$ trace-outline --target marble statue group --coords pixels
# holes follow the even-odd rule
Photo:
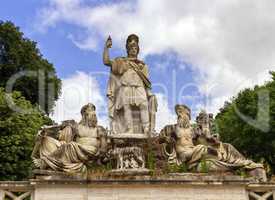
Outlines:
[[[148,71],[148,67],[143,61],[138,59],[139,47],[139,37],[134,34],[130,34],[126,41],[127,56],[110,59],[109,50],[112,45],[112,39],[109,37],[105,43],[103,55],[103,63],[110,68],[110,76],[107,89],[108,107],[110,126],[108,130],[97,124],[96,107],[91,103],[83,106],[80,112],[82,117],[81,121],[78,123],[73,120],[69,120],[65,121],[59,125],[47,126],[42,127],[38,133],[32,155],[35,166],[41,170],[49,170],[70,173],[86,173],[94,163],[104,166],[109,162],[112,166],[112,173],[119,173],[148,174],[150,170],[147,169],[148,145],[148,141],[153,138],[161,145],[163,154],[166,160],[167,165],[186,165],[188,170],[195,173],[203,171],[203,165],[207,165],[207,172],[234,172],[240,169],[247,171],[250,175],[258,178],[264,182],[266,179],[265,171],[262,164],[256,163],[246,158],[235,148],[231,145],[220,141],[219,136],[212,131],[213,120],[213,116],[205,112],[201,112],[197,118],[195,127],[190,124],[191,116],[191,110],[185,105],[176,105],[175,110],[177,117],[177,121],[173,124],[164,126],[160,133],[156,133],[155,127],[157,110],[158,105],[156,96],[152,92],[151,84]]]

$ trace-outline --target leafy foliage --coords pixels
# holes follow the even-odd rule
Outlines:
[[[186,173],[188,170],[187,164],[183,162],[184,163],[179,164],[181,165],[173,164],[168,164],[167,169],[167,173]]]
[[[148,169],[153,171],[154,170],[156,169],[156,161],[155,156],[156,158],[154,151],[150,150],[149,152],[148,150],[147,162],[146,162]]]
[[[26,76],[26,75],[19,77],[13,86],[13,90],[20,91],[24,97],[28,100],[33,104],[38,104],[46,113],[50,113],[54,105],[55,100],[57,100],[60,93],[61,84],[61,80],[57,78],[55,70],[52,64],[45,60],[39,50],[36,46],[36,43],[24,37],[23,33],[11,22],[0,22],[0,87],[6,88],[8,80],[14,75],[20,72],[31,72],[34,74]],[[39,88],[42,82],[46,87]]]
[[[275,171],[275,97],[275,72],[269,72],[272,76],[272,80],[261,86],[256,86],[252,89],[246,89],[242,91],[230,102],[226,102],[224,106],[217,115],[215,121],[218,128],[218,131],[221,137],[222,141],[227,142],[232,144],[246,156],[258,161],[264,161],[268,165],[271,170],[270,173]],[[269,113],[260,112],[258,106],[259,96],[265,104],[260,106],[269,106]],[[254,126],[257,124],[249,123],[241,117],[240,113],[245,116],[248,116],[253,119],[258,119],[258,126]],[[269,95],[269,103],[267,97],[263,96],[263,92]],[[269,126],[264,125],[266,121]]]
[[[102,163],[100,164],[96,162],[94,162],[88,163],[87,169],[87,173],[89,174],[86,174],[90,177],[99,177],[107,174],[105,173],[113,169],[112,166],[112,165],[111,161],[109,161],[103,164]]]
[[[12,98],[16,106],[21,108],[23,110],[31,110],[30,114],[25,114],[18,112],[13,111],[8,104],[8,102],[6,99],[6,95],[3,88],[0,88],[0,135],[1,133],[0,142],[0,180],[21,180],[29,175],[32,163],[31,160],[31,155],[32,149],[34,144],[35,136],[38,130],[43,124],[48,124],[52,121],[47,117],[41,114],[41,112],[37,109],[18,92],[14,92],[12,95]]]
[[[210,165],[209,161],[208,163],[205,159],[202,159],[200,162],[199,167],[200,165],[200,172],[204,173],[208,173],[209,171]]]
[[[1,133],[0,142],[0,180],[20,180],[28,176],[29,172],[31,168],[31,155],[32,149],[34,145],[35,136],[38,130],[42,125],[51,123],[50,119],[44,115],[28,101],[18,92],[14,92],[12,95],[12,98],[16,106],[21,108],[23,110],[31,110],[30,114],[23,114],[12,110],[9,105],[3,88],[0,88],[0,135]]]

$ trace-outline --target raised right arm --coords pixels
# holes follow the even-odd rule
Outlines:
[[[109,56],[109,48],[113,47],[112,46],[112,40],[110,36],[109,36],[107,40],[106,41],[104,48],[103,55],[103,61],[104,65],[109,66],[113,65],[112,64],[112,61]]]

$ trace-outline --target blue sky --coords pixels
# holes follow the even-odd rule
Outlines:
[[[153,84],[153,92],[157,94],[160,106],[158,124],[171,123],[175,118],[173,108],[176,103],[183,103],[189,105],[193,112],[193,118],[202,109],[216,113],[221,106],[241,89],[269,80],[267,70],[274,70],[275,62],[274,28],[275,16],[274,12],[275,4],[272,0],[261,1],[251,0],[237,1],[211,0],[211,4],[199,1],[179,0],[168,1],[164,0],[108,1],[80,0],[2,0],[0,10],[0,20],[9,20],[16,24],[27,37],[37,42],[39,48],[44,57],[54,64],[58,75],[63,81],[63,93],[52,116],[58,121],[68,118],[79,119],[79,110],[82,104],[92,101],[99,107],[100,122],[106,125],[106,100],[105,93],[107,84],[109,69],[102,64],[102,52],[105,40],[109,34],[113,39],[112,57],[125,55],[125,41],[128,34],[135,33],[140,36],[141,50],[140,58],[144,60],[149,67],[151,80]],[[79,83],[76,87],[73,83]],[[74,91],[70,93],[72,87]]]

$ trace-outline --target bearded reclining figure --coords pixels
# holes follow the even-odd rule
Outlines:
[[[199,134],[197,130],[191,127],[190,121],[191,117],[190,110],[186,105],[176,105],[175,110],[178,118],[176,123],[178,124],[168,125],[163,128],[160,133],[160,142],[164,144],[163,147],[164,152],[168,158],[168,162],[171,164],[175,164],[179,165],[183,163],[187,164],[189,170],[195,170],[201,173],[203,166],[202,167],[203,160],[209,172],[233,172],[238,169],[245,169],[250,175],[255,176],[262,181],[266,181],[266,174],[262,164],[259,164],[247,159],[235,148],[231,144],[223,143],[216,138],[210,135]],[[207,142],[202,143],[203,140]]]
[[[96,107],[92,104],[84,105],[81,110],[82,120],[78,123],[72,120],[73,121],[65,121],[62,125],[58,125],[49,127],[45,127],[40,130],[38,134],[34,149],[33,148],[32,158],[35,166],[41,169],[48,169],[56,171],[71,172],[80,172],[85,173],[87,170],[87,164],[98,161],[104,155],[107,150],[107,137],[106,130],[102,127],[97,125],[97,118],[95,113]],[[56,136],[50,136],[58,134]]]

